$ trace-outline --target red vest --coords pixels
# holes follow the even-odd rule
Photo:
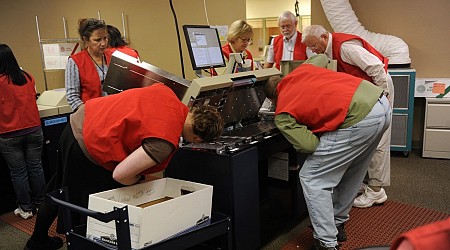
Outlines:
[[[36,96],[35,83],[33,78],[30,74],[31,79],[27,79],[27,83],[21,86],[13,84],[6,75],[0,75],[0,134],[16,131],[41,125],[38,108],[36,102]]]
[[[222,47],[222,52],[225,57],[229,60],[229,57],[230,53],[234,53],[232,49],[230,44],[228,43],[223,46]],[[250,59],[252,62],[252,70],[254,69],[253,60],[253,58],[251,52],[249,50],[245,49],[245,51],[247,55],[247,57],[243,59]],[[236,71],[237,73],[237,70]]]
[[[101,86],[101,82],[99,76],[97,72],[97,67],[89,55],[86,50],[80,52],[71,56],[70,56],[76,64],[78,68],[80,80],[81,94],[81,99],[84,104],[88,100],[102,96]],[[109,64],[111,57],[111,50],[106,50],[104,54],[106,59],[106,65],[110,65]]]
[[[288,113],[296,118],[297,122],[308,127],[308,129],[315,133],[320,133],[337,130],[345,120],[352,98],[362,79],[353,76],[348,74],[335,72],[309,64],[302,64],[289,74],[284,77],[277,87],[278,97],[275,114]]]
[[[138,51],[135,50],[127,46],[118,46],[120,47],[113,48],[109,48],[106,50],[110,51],[111,55],[116,50],[133,57],[139,59],[139,56]]]
[[[440,221],[436,222],[413,229],[403,234],[397,239],[396,239],[390,249],[397,249],[401,242],[406,239],[409,240],[413,247],[418,250],[426,249],[439,250],[445,250],[449,249],[450,243],[450,218]]]
[[[293,56],[293,60],[305,60],[307,59],[306,50],[307,46],[302,43],[301,42],[302,38],[302,34],[298,30],[297,32],[297,36],[296,41],[294,47]],[[278,36],[274,38],[273,48],[274,50],[274,59],[276,64],[276,68],[280,70],[280,62],[282,58],[283,52],[284,41],[284,36],[282,35],[278,35]]]
[[[100,165],[111,171],[122,161],[135,150],[142,145],[143,139],[152,137],[164,139],[172,144],[177,148],[182,129],[189,110],[177,97],[171,89],[160,83],[156,83],[147,87],[141,88],[130,89],[118,94],[93,99],[86,102],[85,107],[85,118],[83,126],[83,137],[87,150],[92,158]],[[146,170],[141,174],[146,174],[158,172],[166,168],[171,156],[167,160]]]
[[[360,77],[373,83],[373,79],[370,77],[362,70],[358,67],[347,63],[342,60],[340,51],[342,43],[351,40],[359,40],[362,44],[365,49],[371,53],[376,56],[384,63],[385,69],[387,72],[388,62],[388,58],[385,57],[367,42],[363,39],[357,36],[349,34],[339,33],[332,33],[332,41],[333,59],[337,59],[337,71],[346,73],[350,74],[354,76]]]

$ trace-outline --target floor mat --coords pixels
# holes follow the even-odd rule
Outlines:
[[[402,233],[417,227],[437,221],[443,220],[450,217],[450,214],[445,213],[438,211],[419,207],[407,204],[392,201],[388,201],[383,205],[379,205],[364,209],[358,208],[352,208],[350,215],[350,220],[346,223],[347,241],[341,245],[341,250],[348,250],[361,248],[371,246],[378,246],[389,245]],[[312,234],[312,229],[308,228],[300,232],[298,237],[286,244],[282,249],[287,250],[295,249],[296,250],[305,250],[310,248],[313,244],[314,240]]]
[[[18,229],[30,235],[31,235],[34,229],[35,222],[36,220],[36,216],[33,216],[32,218],[25,220],[18,216],[15,216],[14,212],[9,212],[2,215],[0,215],[0,220],[1,220]],[[49,235],[53,237],[54,236],[58,236],[63,239],[65,239],[65,235],[56,233],[56,219],[49,230]]]

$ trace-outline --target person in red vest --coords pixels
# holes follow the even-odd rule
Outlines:
[[[389,125],[391,120],[391,110],[389,102],[384,94],[382,89],[363,79],[327,69],[328,59],[325,55],[315,55],[283,78],[276,76],[269,78],[264,87],[265,95],[276,104],[274,122],[279,130],[297,151],[309,154],[300,171],[299,176],[312,225],[314,229],[315,249],[338,249],[338,235],[342,233],[341,227],[349,218],[349,212],[360,185],[364,178],[369,164],[383,133]]]
[[[228,27],[227,36],[227,43],[222,46],[222,53],[225,59],[227,66],[230,58],[230,53],[240,53],[243,63],[240,65],[236,65],[235,73],[238,72],[249,71],[254,69],[253,57],[250,51],[247,49],[248,45],[252,43],[253,29],[251,25],[244,20],[236,20]],[[224,68],[220,68],[211,70],[211,75],[223,74],[227,70]]]
[[[146,87],[130,89],[120,93],[99,98],[89,100],[70,116],[70,122],[63,132],[59,143],[57,169],[54,183],[48,184],[48,189],[56,190],[62,187],[67,188],[70,203],[87,208],[89,194],[138,183],[143,175],[159,172],[166,168],[172,156],[178,148],[180,136],[185,140],[191,142],[209,142],[218,139],[223,129],[223,120],[219,112],[211,106],[193,107],[191,110],[181,102],[170,88],[161,83],[156,83]],[[33,234],[26,244],[26,249],[57,249],[62,239],[48,236],[48,231],[58,212],[58,208],[54,205],[44,202],[39,209]],[[86,224],[86,219],[74,214],[72,218],[74,225]]]
[[[280,69],[280,61],[302,60],[306,60],[308,57],[313,55],[311,51],[307,51],[307,47],[301,43],[302,37],[302,33],[297,31],[297,27],[298,21],[296,17],[292,12],[288,11],[284,11],[278,18],[278,24],[281,34],[276,37],[272,40],[268,50],[267,58],[264,64],[264,68],[270,68],[274,66],[278,69]]]
[[[65,79],[66,96],[69,104],[74,111],[78,109],[80,105],[91,99],[105,95],[102,91],[102,84],[106,76],[112,52],[107,50],[108,44],[108,36],[107,27],[104,21],[93,18],[80,19],[78,31],[83,44],[83,50],[75,54],[70,56],[66,64]]]
[[[430,249],[437,250],[445,250],[449,249],[450,243],[450,218],[435,222],[425,225],[416,228],[406,232],[401,235],[395,240],[390,249],[393,250],[426,250]]]
[[[363,39],[355,35],[340,33],[331,33],[327,31],[321,25],[312,25],[304,29],[303,36],[303,43],[311,49],[315,53],[327,55],[329,59],[333,59],[337,60],[337,71],[344,72],[364,79],[382,88],[387,95],[392,107],[394,99],[394,88],[392,80],[387,70],[389,60]],[[390,186],[390,150],[391,128],[390,126],[383,136],[369,167],[367,184],[362,183],[360,192],[363,193],[354,200],[354,207],[365,208],[369,207],[375,204],[382,204],[387,200],[387,196],[383,186]]]
[[[140,57],[138,51],[128,46],[129,45],[123,38],[119,30],[115,27],[111,25],[107,25],[108,34],[109,34],[108,46],[109,46],[108,50],[112,50],[111,51],[112,54],[116,50],[138,59],[137,62],[139,62]]]
[[[43,133],[38,108],[36,102],[36,91],[34,77],[20,68],[16,59],[12,51],[8,45],[4,44],[0,44],[0,137],[0,153],[9,167],[11,179],[16,195],[16,202],[18,207],[14,212],[15,215],[25,219],[31,218],[36,210],[44,199],[45,180],[43,168],[41,162],[41,157],[43,145]]]

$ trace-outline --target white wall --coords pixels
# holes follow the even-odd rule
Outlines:
[[[296,0],[246,0],[246,19],[257,18],[274,17],[278,17],[281,12],[288,10],[295,13],[295,6]],[[311,15],[311,0],[299,0],[299,15]]]

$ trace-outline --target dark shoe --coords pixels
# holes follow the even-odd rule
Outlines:
[[[345,229],[345,223],[343,223],[338,226],[337,225],[338,234],[336,235],[338,243],[339,242],[345,242],[347,239],[347,237]]]
[[[30,238],[27,242],[25,248],[24,246],[24,250],[53,250],[60,249],[63,245],[63,241],[61,238],[57,237],[46,237],[48,238],[44,241],[40,241]]]
[[[320,240],[315,239],[315,244],[308,250],[339,250],[339,245],[332,247],[327,247],[323,245],[320,241]]]

